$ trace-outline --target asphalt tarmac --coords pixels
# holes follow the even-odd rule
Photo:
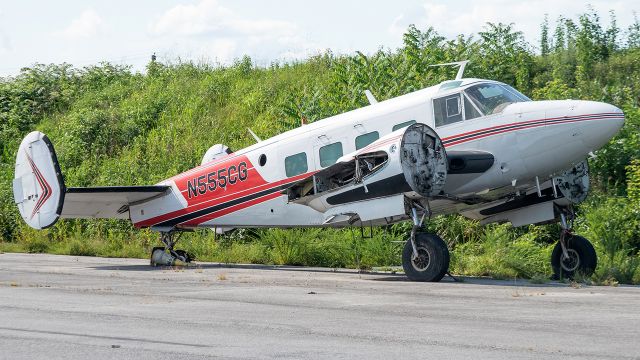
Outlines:
[[[202,263],[187,269],[153,268],[144,260],[25,254],[0,254],[0,359],[198,359],[203,358],[316,359],[513,359],[568,358],[591,359],[640,359],[640,287],[573,286],[561,283],[534,285],[526,281],[502,281],[465,277],[461,283],[446,277],[441,283],[414,283],[394,274],[359,274],[352,270]]]

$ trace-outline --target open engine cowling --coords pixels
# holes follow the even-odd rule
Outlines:
[[[573,167],[563,172],[553,179],[554,183],[556,184],[565,198],[575,204],[579,204],[585,200],[590,190],[590,180],[588,170],[588,162],[584,160]]]
[[[417,123],[408,127],[402,136],[402,140],[400,146],[400,160],[405,179],[414,192],[423,197],[431,197],[442,193],[446,182],[447,170],[447,157],[446,152],[441,140],[435,131],[425,124]]]

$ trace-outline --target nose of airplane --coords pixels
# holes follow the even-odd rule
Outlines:
[[[612,138],[617,134],[624,124],[624,114],[622,110],[613,105],[601,102],[589,101],[576,101],[573,107],[573,111],[575,115],[576,126],[582,134],[581,138],[584,143],[589,149],[589,151],[593,151],[597,150],[606,144]]]

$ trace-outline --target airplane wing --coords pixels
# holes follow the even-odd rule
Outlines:
[[[81,188],[77,187],[67,188],[64,197],[64,201],[60,217],[65,218],[104,218],[129,219],[129,206],[163,195],[170,190],[170,186],[112,186],[110,187],[95,187]]]

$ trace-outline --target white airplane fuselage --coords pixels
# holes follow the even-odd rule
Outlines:
[[[288,186],[309,177],[336,162],[345,161],[363,151],[380,151],[393,152],[393,146],[399,147],[404,129],[412,122],[425,124],[436,131],[448,153],[461,152],[479,152],[493,155],[493,164],[481,173],[448,173],[444,190],[445,198],[433,199],[431,206],[435,214],[458,212],[479,219],[484,217],[473,210],[505,201],[508,194],[529,191],[546,183],[556,174],[573,166],[604,145],[617,133],[625,120],[622,111],[614,106],[600,102],[569,100],[549,101],[523,101],[506,104],[502,110],[485,115],[461,92],[473,85],[499,83],[487,80],[463,79],[455,87],[447,86],[448,82],[305,125],[228,155],[222,156],[157,184],[171,186],[171,192],[167,195],[129,207],[130,218],[136,226],[157,228],[343,226],[350,225],[350,214],[358,214],[360,221],[375,224],[387,224],[407,218],[402,198],[413,195],[411,191],[332,206],[322,199],[294,202],[284,191]],[[438,99],[447,116],[456,121],[446,124],[436,124],[434,99]],[[377,176],[381,178],[388,172],[398,171],[400,165],[391,158]],[[365,181],[349,185],[354,188],[367,186]],[[321,151],[330,152],[329,161],[322,158]],[[475,106],[476,114],[470,116],[471,106]],[[475,198],[475,203],[460,201]],[[306,169],[301,158],[306,157]],[[403,127],[394,131],[394,125]]]

